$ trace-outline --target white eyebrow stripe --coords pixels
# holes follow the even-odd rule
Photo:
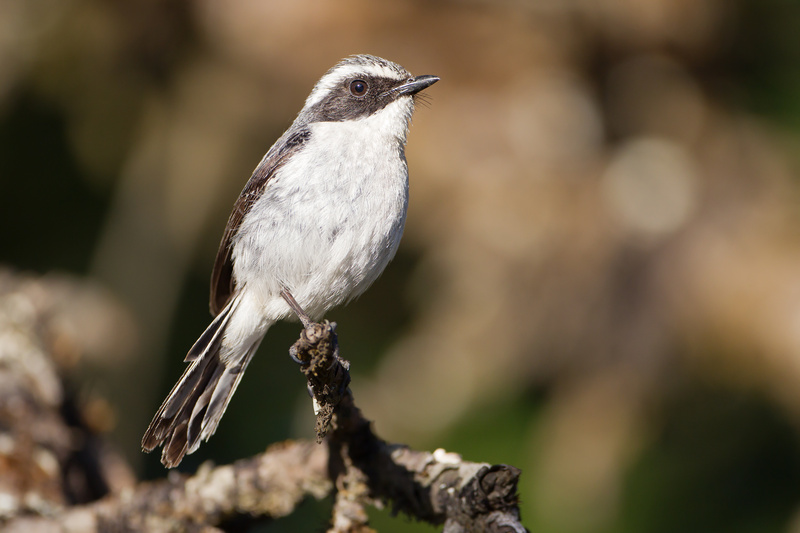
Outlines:
[[[305,102],[305,107],[307,108],[317,104],[336,86],[351,77],[361,75],[365,76],[380,77],[401,80],[411,75],[398,66],[393,67],[377,63],[363,64],[355,64],[341,63],[325,74],[315,86]]]

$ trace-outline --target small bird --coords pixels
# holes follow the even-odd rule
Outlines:
[[[324,74],[312,90],[295,121],[263,157],[235,203],[223,235],[211,277],[210,309],[214,319],[188,352],[184,362],[190,363],[155,415],[142,440],[143,450],[149,452],[163,444],[161,463],[172,469],[213,435],[249,363],[270,325],[281,319],[299,319],[306,327],[332,307],[348,302],[365,291],[382,272],[396,252],[403,232],[408,204],[408,171],[404,151],[409,125],[418,93],[440,80],[432,75],[413,76],[400,65],[372,55],[357,55],[344,59]]]

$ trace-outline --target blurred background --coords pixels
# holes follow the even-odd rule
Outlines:
[[[800,3],[796,0],[619,0],[369,1],[1,0],[0,19],[0,265],[17,271],[79,280],[115,303],[111,313],[74,301],[72,386],[116,445],[145,479],[165,476],[156,455],[141,455],[139,441],[148,421],[183,369],[182,357],[210,320],[207,304],[211,266],[230,208],[263,153],[291,122],[317,79],[343,56],[368,52],[396,61],[415,74],[436,74],[443,80],[428,91],[431,104],[417,107],[407,149],[412,197],[403,245],[383,277],[358,301],[327,315],[338,323],[342,355],[352,362],[354,395],[383,438],[421,449],[448,448],[471,460],[513,464],[524,471],[520,486],[524,523],[535,532],[800,532]],[[208,459],[221,463],[257,453],[274,441],[312,435],[313,421],[304,380],[286,353],[300,330],[296,323],[271,329],[214,438],[180,466],[189,472]],[[321,531],[330,503],[310,503],[298,517],[266,526],[263,531]],[[377,510],[373,522],[380,532],[434,530]]]

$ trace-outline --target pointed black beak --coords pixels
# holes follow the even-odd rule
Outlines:
[[[412,78],[405,83],[395,88],[394,91],[399,95],[413,95],[429,87],[441,79],[439,77],[431,75],[420,75]]]

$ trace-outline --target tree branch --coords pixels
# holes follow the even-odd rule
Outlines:
[[[520,522],[517,493],[519,470],[510,466],[464,462],[459,455],[439,449],[432,453],[415,451],[405,446],[385,442],[373,433],[370,423],[356,406],[349,387],[349,363],[339,357],[335,323],[326,322],[305,329],[290,351],[291,356],[301,362],[301,369],[306,376],[315,401],[317,440],[324,438],[331,425],[333,430],[328,439],[332,475],[339,492],[334,510],[334,527],[328,531],[365,531],[365,513],[355,510],[355,504],[366,505],[385,500],[391,502],[394,510],[434,524],[445,524],[444,531],[453,533],[470,531],[509,532],[526,531]],[[340,523],[352,525],[343,529]]]
[[[67,530],[86,533],[113,531],[145,531],[155,533],[181,531],[216,531],[212,526],[221,526],[237,516],[244,515],[261,518],[278,518],[289,515],[303,499],[309,495],[319,499],[326,497],[331,492],[331,483],[327,474],[327,450],[309,441],[295,441],[276,444],[257,456],[214,468],[206,462],[192,477],[172,472],[166,480],[139,483],[134,490],[107,497],[94,503],[65,509],[50,517],[20,518],[7,524],[4,530],[9,532],[58,531],[61,525]]]
[[[479,531],[522,532],[517,501],[518,468],[467,462],[455,453],[416,451],[402,445],[388,443],[377,437],[357,406],[349,389],[349,363],[339,357],[334,323],[310,324],[289,352],[300,364],[315,398],[317,442],[290,441],[273,445],[263,453],[225,466],[213,467],[207,462],[192,477],[172,472],[166,480],[136,483],[126,465],[82,421],[81,411],[65,394],[53,356],[51,339],[78,347],[55,333],[65,308],[56,293],[69,300],[82,286],[73,280],[73,291],[56,291],[44,280],[19,282],[13,275],[0,271],[0,441],[6,443],[0,450],[0,530],[12,532],[62,531],[88,533],[104,531],[218,531],[235,521],[273,519],[289,515],[305,497],[323,498],[335,493],[330,533],[370,532],[365,506],[390,504],[392,510],[444,527],[445,533]]]

